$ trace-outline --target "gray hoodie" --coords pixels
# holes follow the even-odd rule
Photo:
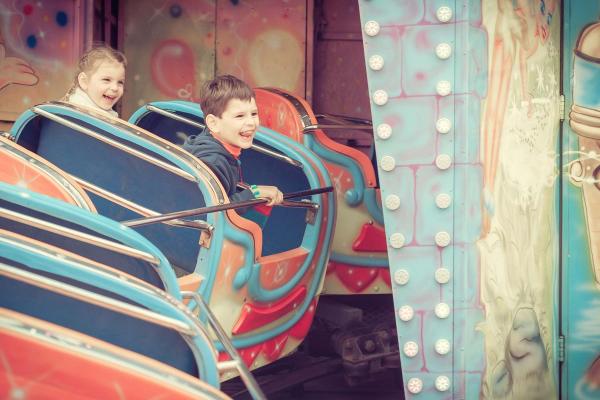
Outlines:
[[[183,144],[183,148],[197,157],[205,163],[219,179],[225,190],[231,202],[243,201],[247,200],[254,199],[254,194],[248,189],[237,191],[237,185],[241,180],[241,162],[237,159],[215,138],[214,138],[206,128],[201,134],[189,136]]]

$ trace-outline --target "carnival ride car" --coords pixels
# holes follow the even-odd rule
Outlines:
[[[379,190],[374,169],[368,156],[359,151],[332,141],[321,130],[322,126],[342,129],[371,128],[367,122],[343,121],[338,117],[332,117],[336,123],[320,124],[307,103],[283,91],[274,89],[255,89],[262,125],[259,129],[259,135],[272,135],[277,141],[310,151],[324,166],[334,181],[336,197],[337,218],[332,241],[332,249],[322,294],[345,295],[347,302],[338,301],[340,296],[321,297],[317,314],[324,324],[319,324],[319,333],[313,328],[317,351],[308,351],[314,355],[337,353],[341,359],[347,381],[352,384],[368,379],[374,374],[389,369],[399,369],[397,342],[390,294],[391,286],[387,260],[387,243],[383,229]],[[196,135],[204,130],[204,115],[197,103],[182,101],[161,101],[146,104],[133,113],[129,121],[177,145],[181,145],[188,136]],[[273,148],[256,143],[251,151],[243,152],[240,158],[244,167],[244,178],[249,182],[262,182],[265,172],[252,167],[257,164],[268,166]],[[268,182],[277,185],[293,178],[284,173],[280,179]],[[297,374],[311,376],[314,370],[309,367],[302,372],[297,368]],[[277,133],[266,127],[276,125]],[[383,296],[356,296],[376,293]],[[265,160],[257,163],[256,158]]]
[[[269,171],[276,171],[274,181],[284,176],[293,178],[277,184],[290,196],[305,197],[302,201],[286,201],[283,208],[273,210],[263,230],[251,220],[239,216],[233,209],[240,206],[247,207],[266,202],[259,199],[239,205],[229,203],[220,184],[206,166],[183,150],[135,126],[66,104],[53,103],[37,106],[25,113],[14,125],[12,134],[17,143],[55,163],[89,194],[90,202],[99,214],[107,216],[123,230],[132,231],[123,225],[129,225],[140,232],[139,238],[149,239],[159,264],[150,267],[135,265],[128,267],[149,283],[161,289],[176,300],[183,300],[181,292],[188,290],[188,308],[195,309],[205,301],[210,304],[196,316],[196,320],[206,319],[211,310],[219,324],[214,329],[227,331],[245,364],[253,368],[273,361],[293,351],[303,339],[310,326],[321,287],[335,216],[335,208],[328,175],[316,157],[299,146],[282,143],[272,134],[257,138],[272,147],[278,167],[255,164],[251,169],[262,169],[268,184]],[[225,355],[226,345],[218,343],[220,365],[235,352]],[[221,380],[239,374],[239,364],[238,371],[226,371],[220,366]],[[197,219],[184,219],[190,207]],[[100,240],[116,233],[98,235]],[[9,222],[8,231],[16,230]],[[304,189],[290,194],[290,189]],[[88,257],[89,248],[82,252]]]

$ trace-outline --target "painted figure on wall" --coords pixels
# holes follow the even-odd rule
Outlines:
[[[600,192],[598,186],[600,179],[599,172],[600,161],[597,154],[600,136],[600,22],[585,25],[579,33],[574,47],[572,86],[573,102],[569,115],[569,126],[578,138],[578,150],[565,153],[574,154],[579,158],[567,163],[566,168],[572,183],[581,188],[581,193],[578,197],[582,199],[586,229],[583,234],[583,240],[588,239],[590,270],[579,269],[577,273],[586,281],[595,281],[594,285],[575,287],[571,296],[577,296],[584,306],[579,310],[574,310],[575,332],[572,336],[572,357],[581,359],[584,364],[588,364],[587,358],[591,355],[595,357],[580,376],[572,369],[571,373],[577,377],[574,389],[576,396],[581,399],[597,398],[600,386],[600,359],[597,348],[599,319],[597,294],[600,281],[600,238],[596,227],[600,218],[599,206]],[[584,266],[574,264],[580,268]]]
[[[521,398],[539,399],[556,397],[556,372],[553,367],[554,283],[557,265],[558,244],[552,234],[556,225],[556,210],[554,206],[554,188],[556,180],[556,148],[558,137],[559,58],[560,28],[560,2],[552,0],[499,0],[484,2],[484,23],[490,35],[491,51],[488,94],[485,103],[481,130],[484,173],[484,217],[482,237],[479,243],[482,273],[481,297],[486,309],[486,319],[480,327],[485,337],[487,371],[483,383],[483,397],[492,399]]]
[[[600,22],[586,26],[579,34],[574,52],[573,103],[569,117],[569,124],[571,128],[579,137],[579,148],[582,158],[571,164],[571,172],[574,180],[580,182],[582,187],[594,274],[596,282],[600,283],[600,237],[598,237],[594,228],[596,221],[600,219],[598,212],[597,202],[600,197],[600,192],[597,187],[600,177],[597,170],[598,163],[596,151],[600,137],[600,96],[598,92],[600,81]],[[586,179],[582,179],[588,171],[593,171]]]
[[[25,0],[0,0],[0,120],[13,121],[26,109],[35,104],[60,98],[70,85],[70,75],[85,44],[81,41],[83,19],[77,13],[84,12],[78,0],[31,1]]]
[[[6,54],[6,50],[2,36],[0,31],[0,91],[11,84],[32,86],[38,83],[39,79],[34,70],[26,61],[15,57],[11,57]]]
[[[520,85],[520,102],[523,106],[530,107],[533,99],[528,87],[528,60],[537,50],[539,45],[544,45],[549,37],[549,31],[557,5],[555,0],[498,0],[494,33],[492,53],[489,90],[495,96],[488,96],[485,108],[482,129],[484,148],[484,182],[486,201],[494,201],[491,197],[495,191],[494,187],[497,170],[502,132],[509,100],[509,92],[512,85]],[[519,99],[516,95],[511,99],[513,103]],[[487,211],[493,214],[493,209]],[[519,60],[516,66],[515,60]],[[554,81],[556,85],[557,76]]]

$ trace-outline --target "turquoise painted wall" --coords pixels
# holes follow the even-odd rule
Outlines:
[[[562,242],[563,254],[562,291],[563,295],[562,312],[562,333],[565,337],[565,362],[562,368],[562,398],[595,399],[600,397],[600,369],[598,360],[600,356],[600,282],[598,254],[600,243],[596,227],[600,205],[597,201],[599,195],[597,169],[600,164],[598,150],[600,103],[597,98],[600,91],[600,53],[596,50],[600,44],[600,28],[584,32],[585,27],[598,22],[600,15],[600,1],[567,1],[564,6],[564,18],[563,87],[567,117],[563,124],[563,238]],[[579,53],[575,52],[578,38],[582,38],[583,49]]]

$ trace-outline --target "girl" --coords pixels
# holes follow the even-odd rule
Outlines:
[[[79,61],[78,72],[72,86],[62,100],[78,105],[89,107],[106,114],[114,117],[118,117],[118,113],[112,109],[123,94],[125,75],[125,70],[127,62],[124,54],[107,46],[101,46],[92,49],[85,53]]]

